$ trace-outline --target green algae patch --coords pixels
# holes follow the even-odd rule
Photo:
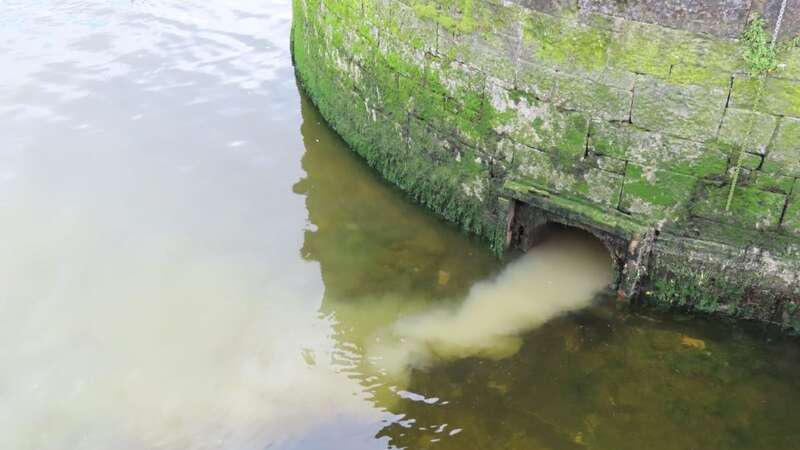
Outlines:
[[[730,209],[726,211],[726,200],[728,196],[728,186],[719,186],[710,183],[706,183],[702,186],[697,201],[693,204],[692,213],[700,217],[732,223],[742,227],[763,230],[774,229],[778,226],[786,199],[785,195],[744,187],[738,187],[732,201]]]
[[[634,164],[627,164],[625,180],[622,194],[621,209],[656,220],[667,218],[675,219],[682,214],[681,210],[686,207],[691,196],[692,191],[698,180],[694,177],[666,170],[653,170]]]

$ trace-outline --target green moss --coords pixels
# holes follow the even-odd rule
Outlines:
[[[479,157],[473,150],[461,147],[460,158],[447,158],[437,152],[442,148],[460,146],[458,142],[447,143],[429,127],[404,128],[386,116],[402,117],[426,102],[415,100],[430,98],[410,77],[401,84],[396,72],[407,73],[423,82],[432,92],[445,92],[445,87],[434,77],[423,73],[396,53],[383,54],[385,66],[379,62],[362,69],[368,78],[376,80],[387,80],[365,88],[379,95],[381,110],[365,105],[365,100],[355,97],[357,90],[345,85],[348,81],[340,78],[333,62],[328,60],[331,49],[319,47],[317,41],[299,33],[307,33],[305,26],[294,26],[292,33],[295,63],[301,83],[332,127],[372,166],[382,173],[385,178],[408,193],[410,197],[451,221],[460,224],[466,230],[480,235],[497,248],[500,242],[498,229],[505,227],[493,214],[496,201],[495,188],[489,183],[483,191],[475,192],[468,189],[490,178],[485,165],[478,163]],[[487,111],[480,95],[466,89],[459,105],[465,108],[477,108],[482,112]],[[473,121],[481,122],[480,117],[472,117]]]
[[[535,56],[538,60],[552,64],[574,66],[586,69],[600,69],[605,66],[608,47],[611,41],[611,33],[607,30],[575,23],[569,18],[551,16],[531,11],[526,16],[524,23],[524,41],[534,49]]]
[[[727,89],[731,79],[732,74],[718,69],[710,69],[705,67],[685,64],[678,64],[673,66],[669,76],[669,81],[678,84],[687,84],[723,88]]]
[[[675,218],[681,215],[688,202],[697,181],[694,177],[670,171],[651,169],[634,164],[627,164],[621,205],[624,210],[644,215],[651,220],[656,220],[664,218]]]
[[[784,205],[786,200],[785,195],[744,187],[738,187],[729,208],[726,207],[729,190],[728,185],[720,186],[706,182],[700,191],[699,195],[692,208],[692,213],[700,217],[735,224],[746,228],[764,230],[774,229],[778,226]]]

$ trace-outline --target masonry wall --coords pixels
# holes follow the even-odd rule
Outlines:
[[[641,292],[641,297],[793,325],[800,296],[800,48],[790,48],[781,54],[780,67],[766,79],[760,101],[755,102],[758,82],[749,76],[738,37],[753,12],[775,15],[775,1],[724,0],[663,2],[652,1],[484,0],[294,0],[293,52],[300,81],[328,121],[367,161],[416,200],[488,240],[496,251],[503,251],[513,238],[514,209],[526,204],[628,245],[617,248],[625,293]],[[725,208],[733,171],[741,158],[742,170],[729,212]],[[800,5],[786,13],[787,30],[792,30]]]

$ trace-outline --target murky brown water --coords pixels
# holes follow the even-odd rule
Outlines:
[[[0,449],[30,450],[111,449],[582,449],[793,449],[800,443],[800,366],[797,343],[777,341],[730,326],[630,309],[596,293],[610,278],[607,256],[598,244],[574,235],[561,236],[508,265],[495,260],[481,244],[464,237],[387,186],[343,146],[296,87],[287,46],[292,11],[288,0],[186,1],[0,1],[0,279]]]

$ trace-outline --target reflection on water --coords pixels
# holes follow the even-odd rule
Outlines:
[[[185,1],[34,1],[5,2],[0,18],[0,222],[0,449],[30,450],[101,449],[459,449],[787,449],[796,447],[800,374],[796,343],[770,342],[731,327],[632,311],[603,297],[582,309],[609,278],[607,256],[596,243],[556,242],[505,267],[474,241],[415,206],[382,182],[338,140],[296,88],[288,50],[289,0]]]

